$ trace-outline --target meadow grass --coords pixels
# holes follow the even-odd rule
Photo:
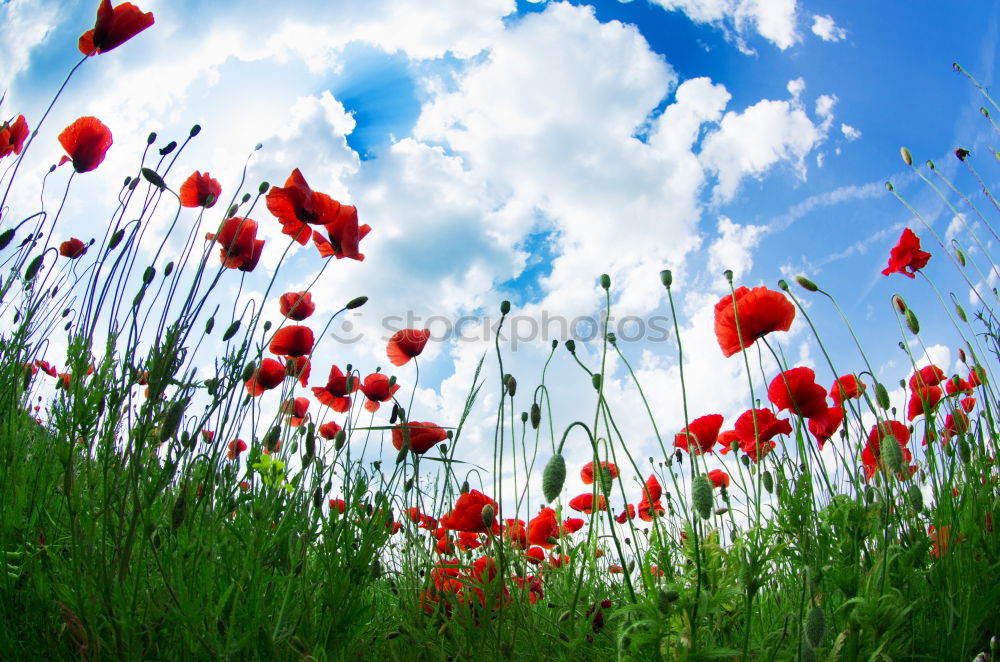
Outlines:
[[[596,366],[554,341],[549,360],[574,361],[595,392],[592,403],[552,402],[544,363],[535,375],[508,376],[498,335],[494,355],[480,363],[458,420],[431,424],[412,411],[414,383],[397,392],[394,378],[349,365],[326,380],[327,365],[304,366],[336,315],[365,304],[359,296],[326,320],[288,318],[277,328],[262,320],[265,310],[292,307],[275,289],[292,243],[318,234],[315,283],[336,258],[354,258],[368,226],[358,226],[357,211],[313,191],[293,174],[283,187],[249,186],[246,168],[224,208],[208,179],[183,179],[172,170],[198,126],[180,144],[151,135],[96,242],[54,244],[64,204],[101,162],[101,128],[88,121],[58,135],[70,163],[45,175],[66,188],[39,209],[17,209],[12,191],[35,174],[19,168],[35,140],[52,140],[44,110],[29,135],[13,120],[1,126],[0,310],[0,555],[0,659],[104,660],[514,660],[933,660],[1000,659],[1000,561],[996,390],[1000,343],[996,291],[982,286],[970,315],[952,293],[945,297],[920,271],[930,257],[904,233],[886,271],[922,278],[905,286],[933,291],[953,324],[968,374],[953,376],[917,362],[898,411],[860,345],[861,363],[823,353],[822,370],[834,388],[817,387],[813,371],[787,365],[773,341],[800,314],[815,332],[801,297],[840,313],[833,295],[801,277],[802,290],[737,287],[715,307],[720,350],[746,366],[748,411],[729,429],[685,395],[683,343],[677,342],[686,425],[680,432],[660,429],[627,357],[605,328]],[[916,172],[964,219],[975,248],[942,242],[915,209],[919,232],[938,239],[934,259],[951,259],[970,287],[994,274],[989,238],[1000,209],[978,169],[997,165],[960,149],[956,155],[983,190],[964,193],[931,163]],[[619,417],[603,395],[611,356],[623,366],[661,450],[656,458],[636,458],[620,432]],[[466,473],[462,431],[489,375],[500,375],[491,474]],[[255,270],[262,251],[284,252],[261,300],[219,292]],[[591,493],[567,495],[565,445],[592,449]],[[909,357],[922,356],[917,313],[898,296],[890,309]],[[134,35],[101,23],[100,14],[83,59],[67,76]],[[275,215],[289,238],[286,246],[262,246],[252,219]],[[390,360],[417,361],[426,339],[418,331],[390,342]],[[372,462],[366,450],[394,442],[393,461]],[[552,409],[574,410],[574,422],[561,431],[553,426]],[[156,215],[171,219],[162,240],[145,236]],[[515,498],[498,504],[501,476],[513,475]],[[707,453],[725,454],[727,472],[708,471]],[[611,313],[613,286],[603,276],[604,308]],[[659,274],[674,311],[671,272]],[[202,237],[203,217],[214,214],[215,233]],[[621,514],[599,506],[610,501],[628,504]],[[997,107],[983,89],[985,120]],[[633,488],[624,474],[649,478]]]

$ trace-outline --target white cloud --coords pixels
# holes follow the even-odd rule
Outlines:
[[[719,237],[709,246],[709,269],[717,274],[726,269],[731,269],[738,278],[747,274],[752,263],[752,256],[766,230],[766,226],[748,225],[738,225],[726,216],[720,216],[718,223]]]
[[[58,22],[59,8],[57,2],[42,2],[38,0],[11,0],[0,4],[0,60],[3,64],[4,78],[8,83],[16,78],[28,65],[32,50],[42,43]]]
[[[841,123],[841,131],[847,141],[852,142],[858,139],[862,136],[862,132],[858,129],[845,123]]]
[[[761,36],[767,39],[783,50],[795,45],[800,39],[796,29],[796,0],[652,0],[657,4],[670,11],[681,11],[693,21],[718,25],[727,29],[734,29],[737,35],[743,35],[751,25]]]
[[[847,35],[847,31],[843,28],[837,26],[833,18],[828,15],[813,15],[813,24],[811,28],[812,33],[818,36],[825,41],[832,42],[840,41],[845,39]]]

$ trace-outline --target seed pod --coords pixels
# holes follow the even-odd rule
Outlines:
[[[727,281],[730,285],[733,281],[733,271],[730,269],[726,269],[723,273],[724,276]]]
[[[765,470],[762,475],[762,482],[763,486],[768,493],[773,493],[774,484],[773,481],[773,477],[769,470]]]
[[[30,281],[34,279],[42,265],[42,261],[43,255],[38,255],[30,262],[24,274],[24,281]]]
[[[166,188],[165,182],[159,174],[152,169],[147,167],[141,168],[141,173],[144,179],[145,179],[158,189],[163,190]]]
[[[236,320],[231,323],[224,333],[222,339],[223,342],[226,342],[232,338],[238,332],[241,323],[240,320]]]
[[[817,285],[812,281],[803,275],[800,275],[795,277],[796,282],[804,289],[810,292],[815,292],[819,289]]]
[[[907,490],[907,495],[912,506],[915,512],[919,514],[923,509],[923,505],[924,505],[922,492],[917,484],[910,484]]]
[[[532,429],[537,430],[540,424],[541,420],[541,413],[539,405],[536,402],[531,405],[530,413],[529,415]]]
[[[904,457],[903,459],[902,448],[896,439],[891,435],[883,438],[880,443],[881,458],[884,467],[893,473],[901,473],[903,470]]]
[[[912,309],[908,309],[904,315],[905,320],[907,326],[911,332],[915,335],[919,334],[920,329],[918,320],[914,313],[913,313]]]
[[[611,285],[610,275],[606,274],[602,274],[600,277],[600,283],[601,287],[605,290],[609,290]]]
[[[712,487],[706,476],[702,475],[697,475],[692,478],[692,504],[694,508],[703,519],[710,519],[712,512]]]
[[[544,469],[542,482],[543,494],[548,502],[552,502],[556,500],[563,487],[566,477],[566,462],[562,455],[558,453],[550,459]]]
[[[807,615],[805,623],[804,632],[806,641],[809,646],[814,649],[819,646],[825,633],[826,627],[826,621],[825,614],[821,607],[816,606],[811,609]]]
[[[890,406],[890,401],[888,393],[884,385],[876,381],[875,386],[876,403],[883,409],[888,409]]]

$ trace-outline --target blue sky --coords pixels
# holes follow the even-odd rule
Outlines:
[[[908,145],[918,164],[930,159],[974,194],[951,152],[958,145],[986,155],[996,136],[978,111],[984,99],[951,65],[956,60],[987,86],[995,82],[1000,7],[994,3],[816,2],[809,0],[651,0],[575,2],[377,0],[342,2],[237,3],[137,2],[157,17],[153,28],[81,68],[48,121],[49,136],[29,162],[41,172],[60,155],[53,135],[79,115],[95,114],[111,127],[116,139],[107,161],[66,209],[64,232],[96,237],[108,202],[99,192],[131,173],[148,131],[177,138],[198,122],[205,130],[185,153],[174,178],[208,169],[229,191],[254,143],[264,143],[251,165],[251,180],[279,184],[298,166],[314,188],[356,205],[373,232],[362,244],[365,263],[332,263],[316,287],[328,313],[360,293],[372,301],[352,322],[360,342],[323,348],[327,362],[386,365],[379,324],[386,315],[493,316],[502,297],[524,316],[594,316],[599,310],[598,274],[612,274],[616,315],[647,319],[667,313],[657,272],[672,267],[680,306],[693,417],[718,412],[730,423],[749,401],[737,359],[722,359],[712,333],[711,307],[726,291],[722,269],[734,269],[737,285],[775,285],[778,279],[804,272],[838,297],[889,384],[908,374],[888,298],[899,290],[921,316],[931,357],[952,369],[958,342],[927,283],[879,275],[903,227],[911,223],[935,257],[926,270],[938,286],[968,304],[969,294],[931,238],[882,184],[890,179],[944,237],[953,216],[900,161],[899,146]],[[31,127],[77,58],[76,37],[92,24],[96,2],[9,0],[0,5],[0,86],[7,91],[2,116],[24,112]],[[431,344],[423,363],[415,419],[455,423],[477,359],[490,343],[448,341]],[[659,427],[673,434],[684,424],[677,391],[676,346],[647,339],[624,346],[652,393]],[[823,301],[805,296],[843,372],[862,369],[847,336]],[[791,363],[815,366],[822,384],[833,380],[802,321],[781,342]],[[505,365],[525,384],[537,383],[549,339],[524,342]],[[592,402],[588,382],[562,351],[551,372],[569,402]],[[469,436],[469,454],[484,453],[491,441],[490,413],[498,395],[489,387]],[[309,248],[294,252],[280,281],[290,289],[304,286],[319,262]],[[610,397],[622,408],[637,406],[620,364],[613,363]],[[279,256],[277,224],[262,210],[258,216],[274,251],[264,253],[261,280]],[[637,420],[625,430],[643,455],[654,448],[649,425]],[[408,366],[397,373],[404,389],[413,375]],[[27,190],[15,202],[29,206],[37,192]],[[568,407],[556,413],[565,424],[575,415]],[[593,364],[597,346],[580,351]]]

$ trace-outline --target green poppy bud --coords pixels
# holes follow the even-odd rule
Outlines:
[[[562,455],[557,453],[550,460],[544,469],[542,483],[543,493],[547,501],[554,502],[562,489],[566,478],[566,462]]]
[[[795,277],[796,282],[804,289],[810,292],[815,292],[819,289],[817,285],[812,281],[803,275],[800,275]]]
[[[692,478],[692,504],[695,509],[703,519],[710,519],[712,512],[712,486],[706,476],[702,475],[697,475]]]
[[[903,161],[907,166],[912,166],[912,157],[910,152],[905,146],[900,148],[900,154]]]
[[[672,284],[672,273],[670,269],[665,269],[660,272],[660,278],[662,283],[665,287],[669,289]]]

